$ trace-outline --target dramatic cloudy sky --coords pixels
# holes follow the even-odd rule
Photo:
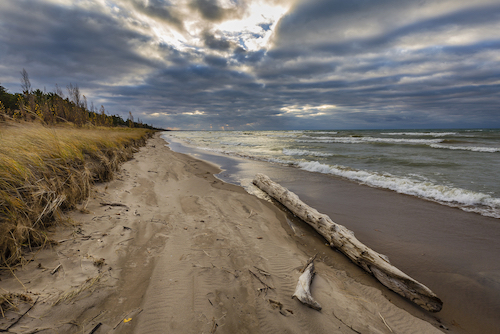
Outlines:
[[[54,92],[56,84],[64,88],[70,83],[78,85],[85,96],[97,106],[103,104],[110,113],[124,115],[131,111],[135,118],[160,127],[187,129],[318,129],[500,127],[500,2],[496,0],[112,0],[0,0],[0,84],[14,92],[20,92],[20,71],[25,67],[34,87]]]

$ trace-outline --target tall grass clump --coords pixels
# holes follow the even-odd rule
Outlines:
[[[80,202],[89,196],[91,184],[97,181],[105,181],[110,179],[120,163],[130,158],[137,147],[143,145],[152,132],[146,129],[136,128],[110,128],[65,126],[49,127],[36,123],[0,122],[0,266],[9,266],[19,262],[22,257],[23,249],[42,245],[47,241],[46,228],[62,220],[62,210],[72,209]]]

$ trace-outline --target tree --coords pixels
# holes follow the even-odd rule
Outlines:
[[[130,128],[133,128],[134,126],[134,118],[131,112],[132,111],[129,111],[128,124]]]
[[[24,69],[20,72],[21,74],[21,86],[23,93],[25,96],[31,93],[32,89],[31,85],[27,71],[23,68]]]
[[[81,97],[78,85],[77,84],[73,86],[71,82],[67,87],[69,98],[77,107],[81,107]]]

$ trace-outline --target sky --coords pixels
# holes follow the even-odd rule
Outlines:
[[[79,86],[81,92],[97,107],[103,104],[108,113],[127,117],[130,110],[136,120],[163,128],[202,130],[374,129],[471,128],[500,128],[500,0],[158,0],[0,0],[0,84],[13,93],[21,91],[20,72],[26,68],[33,87],[55,92],[57,85],[64,90],[70,84]]]

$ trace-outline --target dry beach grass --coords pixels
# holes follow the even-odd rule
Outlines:
[[[142,129],[89,127],[90,128],[78,128],[71,126],[46,127],[36,123],[19,123],[9,122],[0,124],[0,265],[4,267],[18,263],[22,258],[23,247],[31,248],[49,242],[45,229],[56,222],[61,221],[61,210],[76,208],[77,204],[88,197],[92,182],[109,180],[120,163],[131,157],[137,146],[145,143],[150,130]]]

